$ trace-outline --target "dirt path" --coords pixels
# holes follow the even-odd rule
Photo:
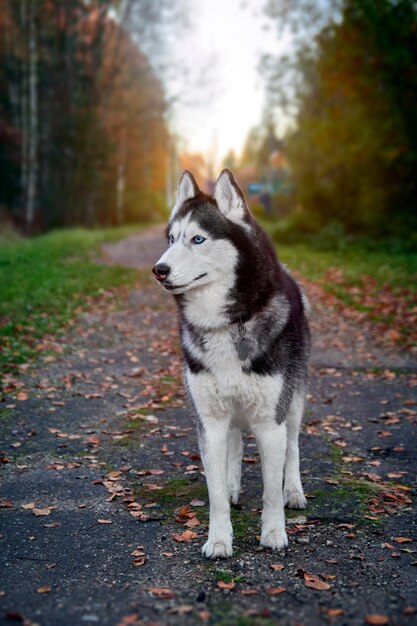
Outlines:
[[[137,289],[109,306],[104,302],[82,317],[74,329],[59,339],[59,355],[46,355],[17,380],[12,378],[0,407],[2,451],[0,609],[1,624],[23,623],[45,626],[171,624],[268,625],[361,625],[369,614],[385,614],[391,624],[417,624],[417,520],[413,502],[416,481],[417,377],[414,370],[399,372],[394,367],[414,367],[403,355],[386,351],[367,334],[316,301],[313,314],[315,339],[309,399],[301,445],[302,468],[310,505],[304,513],[288,512],[289,548],[285,554],[275,554],[258,548],[261,498],[260,464],[253,438],[246,436],[242,505],[233,511],[235,556],[229,561],[205,562],[200,551],[207,529],[207,495],[192,421],[183,399],[175,313],[172,301],[154,285],[148,268],[164,248],[159,228],[105,247],[105,259],[139,268]]]

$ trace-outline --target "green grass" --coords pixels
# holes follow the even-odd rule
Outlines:
[[[100,255],[100,243],[116,241],[130,233],[139,230],[140,226],[89,230],[79,228],[55,231],[29,239],[23,238],[0,238],[0,344],[0,369],[4,371],[13,370],[15,366],[26,361],[37,353],[36,346],[45,334],[54,333],[79,310],[87,307],[87,297],[95,297],[114,287],[133,285],[137,273],[131,269],[93,264],[92,260]]]
[[[414,320],[417,303],[417,253],[409,251],[387,251],[381,244],[381,249],[374,248],[369,249],[356,243],[340,249],[322,250],[305,243],[280,244],[276,246],[280,260],[305,279],[318,283],[329,295],[337,297],[337,304],[357,311],[364,319],[378,326],[378,336],[384,338],[388,343],[400,345],[408,348],[417,345],[417,337]]]
[[[348,250],[317,250],[305,244],[278,244],[277,249],[280,260],[287,264],[291,270],[295,270],[309,280],[320,280],[330,268],[341,268],[347,282],[354,284],[364,275],[371,276],[381,285],[386,283],[393,288],[404,287],[417,291],[417,253],[388,253],[384,250],[378,251],[369,251],[356,245]]]
[[[404,287],[417,292],[417,252],[394,247],[385,241],[378,242],[372,241],[372,246],[355,242],[344,245],[335,245],[330,249],[315,245],[313,237],[312,243],[277,243],[276,247],[280,260],[288,265],[290,269],[299,272],[308,280],[317,281],[322,279],[330,268],[339,268],[343,271],[344,283],[357,284],[361,276],[372,276],[379,285],[388,284],[395,290]],[[277,227],[277,222],[260,219],[263,228],[273,237],[274,231]]]

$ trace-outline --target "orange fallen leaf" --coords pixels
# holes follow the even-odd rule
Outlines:
[[[41,593],[47,593],[51,591],[51,587],[48,587],[44,586],[46,587],[41,587],[37,588],[37,593],[43,594]]]
[[[190,510],[188,505],[184,505],[176,512],[178,512],[178,516],[184,516],[188,514]]]
[[[305,572],[304,575],[305,586],[316,590],[327,590],[331,588],[331,585],[323,581],[317,576]]]
[[[266,588],[265,591],[266,592],[268,596],[273,596],[278,595],[286,591],[286,588],[280,587],[273,587],[269,588]]]
[[[173,607],[167,612],[170,614],[177,614],[181,615],[192,612],[194,608],[192,605],[178,605],[180,606]]]
[[[147,559],[147,556],[144,554],[138,558],[135,558],[132,562],[133,566],[138,567],[138,566],[142,566],[146,563]]]
[[[188,528],[193,528],[200,525],[200,522],[197,517],[195,517],[193,518],[188,520],[184,525]]]
[[[144,483],[143,486],[144,487],[152,491],[157,490],[161,490],[163,489],[162,485],[161,485],[154,483]]]
[[[343,609],[339,608],[333,608],[335,609],[330,608],[326,610],[326,615],[329,617],[336,617],[344,615],[344,613]]]
[[[176,595],[171,589],[167,588],[148,588],[148,591],[159,598],[164,599],[174,598]]]
[[[190,530],[186,530],[188,531],[185,531],[181,534],[171,533],[172,537],[178,542],[190,542],[194,539],[198,537],[198,534]]]
[[[142,550],[138,549],[137,549],[129,553],[132,555],[130,556],[140,557],[145,556],[145,554]]]
[[[211,614],[210,612],[206,610],[203,610],[198,612],[199,617],[204,621],[206,621],[210,618]]]
[[[235,585],[235,582],[231,581],[232,582],[225,582],[220,580],[220,581],[217,582],[217,586],[221,589],[230,589],[228,590],[234,589]]]
[[[240,594],[243,595],[247,596],[252,595],[256,595],[259,593],[257,589],[244,589],[240,591]]]
[[[270,567],[275,571],[280,571],[284,569],[285,567],[284,565],[280,564],[271,564]]]
[[[403,537],[402,536],[394,538],[394,540],[396,543],[400,543],[400,544],[412,542],[412,539],[407,537]]]
[[[98,436],[94,435],[90,435],[85,441],[86,444],[89,444],[93,446],[99,446],[100,444],[100,439]]]
[[[119,626],[136,626],[140,623],[140,619],[138,614],[129,614],[125,616],[121,619],[121,621],[116,625]]]
[[[99,524],[112,524],[112,520],[106,519],[98,519],[97,522]]]
[[[389,623],[389,619],[387,616],[379,614],[370,614],[366,616],[365,615],[365,620],[366,624],[368,624],[372,626],[384,626]]]

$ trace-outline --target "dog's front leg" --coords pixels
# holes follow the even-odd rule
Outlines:
[[[285,530],[285,522],[283,492],[283,472],[286,449],[286,423],[277,424],[272,416],[269,421],[263,421],[255,426],[253,430],[256,437],[262,464],[262,472],[264,485],[263,500],[261,545],[275,549],[284,548],[289,544]]]
[[[209,495],[210,507],[210,516],[208,540],[202,548],[203,555],[209,558],[224,558],[232,556],[232,527],[230,519],[230,507],[227,480],[227,458],[229,425],[226,421],[211,419],[204,421],[204,427],[200,437],[200,446],[206,477]]]

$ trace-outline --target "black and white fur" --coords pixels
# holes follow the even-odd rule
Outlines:
[[[298,438],[306,394],[307,364],[309,349],[308,302],[293,278],[278,261],[269,239],[250,213],[242,193],[230,171],[224,170],[219,176],[213,198],[201,192],[189,171],[183,173],[167,229],[170,245],[153,270],[157,278],[174,296],[179,309],[181,340],[185,361],[185,383],[198,417],[200,446],[210,498],[210,521],[208,539],[202,550],[207,558],[232,556],[232,527],[230,519],[230,501],[236,505],[240,494],[242,451],[241,427],[250,429],[255,435],[261,458],[264,483],[261,544],[272,549],[284,548],[288,542],[285,530],[284,503],[291,508],[303,509],[306,505],[300,477]],[[243,336],[247,347],[246,359],[239,358],[238,348]]]

